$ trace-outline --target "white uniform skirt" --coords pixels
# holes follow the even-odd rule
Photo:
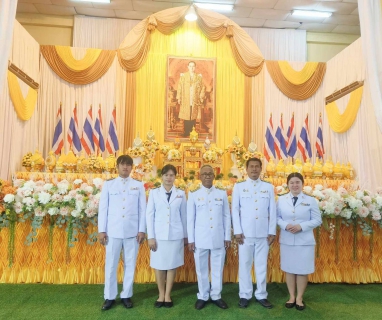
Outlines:
[[[180,239],[178,240],[156,240],[157,244],[157,250],[154,252],[150,250],[150,266],[155,269],[160,270],[169,270],[174,269],[184,264],[184,239]]]
[[[315,245],[292,245],[280,244],[280,252],[281,266],[281,270],[288,273],[300,275],[305,275],[313,273],[315,269]]]

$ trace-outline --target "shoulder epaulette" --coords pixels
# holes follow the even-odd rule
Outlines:
[[[221,190],[225,191],[225,189],[223,185],[219,184],[215,185],[215,188]]]
[[[138,182],[142,182],[142,179],[140,179],[136,177],[132,177],[132,179],[138,181]]]
[[[105,181],[110,181],[115,179],[117,178],[110,178]]]
[[[285,192],[287,193],[276,194],[279,196],[283,196],[289,194],[289,192]]]
[[[200,189],[201,187],[200,183],[199,185],[191,185],[189,189],[190,192],[194,192]]]
[[[265,180],[260,180],[263,182],[267,182],[265,183],[273,184],[270,182]]]
[[[314,197],[313,196],[303,191],[303,194],[310,197]]]
[[[237,180],[236,183],[241,183],[247,181],[244,179],[239,179],[241,180]]]
[[[150,189],[157,189],[161,187],[159,186],[155,186],[155,185]]]

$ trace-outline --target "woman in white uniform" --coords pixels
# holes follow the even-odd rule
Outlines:
[[[177,173],[176,168],[172,165],[165,165],[162,170],[162,183],[161,187],[151,190],[149,196],[146,212],[148,240],[148,244],[151,250],[150,259],[150,266],[155,269],[155,274],[159,292],[159,296],[154,305],[158,308],[163,306],[169,308],[173,306],[171,298],[171,292],[176,273],[176,269],[184,264],[184,246],[187,245],[187,229],[186,225],[187,217],[186,209],[187,205],[185,192],[175,187],[174,183]]]
[[[279,197],[277,205],[278,224],[281,228],[280,239],[280,246],[281,268],[286,274],[286,281],[290,297],[284,306],[287,308],[295,308],[300,311],[305,309],[305,305],[303,301],[303,295],[308,282],[308,274],[314,273],[315,265],[315,240],[313,232],[314,228],[320,226],[322,222],[320,213],[316,199],[302,192],[304,181],[303,176],[299,173],[291,173],[287,179],[287,184],[290,191],[289,193]]]

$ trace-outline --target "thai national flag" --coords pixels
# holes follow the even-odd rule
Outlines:
[[[287,134],[287,147],[288,155],[293,158],[295,155],[297,151],[297,142],[295,130],[294,121],[294,114],[293,114],[291,119],[291,123],[288,129]]]
[[[298,142],[298,148],[300,151],[304,161],[305,162],[307,158],[311,158],[312,156],[312,152],[310,140],[309,135],[308,116],[309,115],[307,115],[302,128]]]
[[[317,154],[320,159],[322,159],[325,153],[324,148],[323,139],[322,122],[321,114],[320,113],[318,132],[317,130],[316,146]]]
[[[114,108],[112,114],[112,118],[111,118],[108,132],[108,136],[106,144],[106,149],[108,150],[109,154],[112,154],[119,150],[119,144],[117,136],[116,117],[116,108]]]
[[[264,152],[265,158],[269,161],[271,157],[275,158],[275,146],[273,129],[272,116],[271,114],[270,116],[269,123],[267,126],[266,134],[265,135]]]
[[[62,110],[61,103],[58,111],[57,114],[57,119],[55,128],[54,133],[53,141],[52,146],[52,150],[56,155],[60,154],[62,147],[63,149],[64,141],[63,135],[62,118]]]
[[[76,105],[73,111],[73,115],[70,120],[69,129],[67,136],[67,139],[69,143],[70,147],[72,147],[74,153],[77,154],[82,150],[81,143],[79,136],[78,122],[77,115],[77,107]]]
[[[105,151],[105,144],[102,132],[103,128],[102,122],[101,107],[99,107],[98,112],[95,123],[94,130],[94,141],[96,146],[103,152]]]
[[[286,145],[287,137],[284,131],[283,124],[283,119],[281,114],[280,126],[277,128],[275,136],[275,149],[279,160],[280,159],[287,159],[288,156],[287,151]]]
[[[82,136],[81,141],[81,143],[83,147],[87,154],[88,155],[89,155],[95,152],[95,149],[93,137],[93,129],[92,122],[93,124],[92,113],[92,106],[90,106],[89,110],[84,123]]]

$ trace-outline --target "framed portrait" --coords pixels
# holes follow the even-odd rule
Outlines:
[[[167,63],[166,88],[167,92],[166,96],[165,119],[165,141],[174,141],[175,137],[181,140],[187,140],[193,128],[199,133],[199,140],[204,140],[207,136],[212,142],[216,142],[216,110],[215,106],[216,66],[216,59],[212,58],[181,57],[173,56],[168,56]]]

